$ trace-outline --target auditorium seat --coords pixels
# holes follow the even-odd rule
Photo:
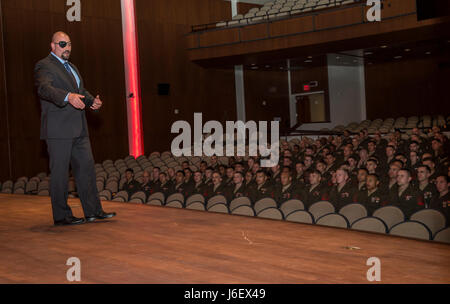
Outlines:
[[[205,205],[205,199],[203,195],[199,194],[194,194],[190,196],[186,199],[186,207],[193,203],[200,203],[204,205]]]
[[[277,204],[275,200],[271,198],[263,198],[253,204],[255,205],[253,207],[254,209],[256,214],[265,209],[270,207],[275,208],[277,208]],[[232,211],[234,209],[230,207]]]
[[[439,211],[432,209],[422,209],[424,210],[420,210],[415,213],[411,215],[410,219],[416,221],[423,223],[430,230],[432,234],[432,237],[438,231],[446,227],[446,220],[444,215]]]
[[[141,204],[142,203],[146,202],[146,196],[145,192],[141,191],[139,191],[131,195],[130,201],[135,200],[139,200]]]
[[[225,213],[229,213],[229,209],[226,204],[222,203],[215,203],[207,208],[208,211],[210,212]]]
[[[399,223],[395,225],[390,229],[389,234],[399,236],[426,240],[430,240],[431,238],[431,231],[423,224],[419,222],[415,221],[404,221],[406,222]]]
[[[356,221],[367,216],[368,215],[367,210],[364,206],[358,203],[352,203],[354,204],[349,204],[343,207],[339,210],[339,214],[343,215],[349,222],[350,226],[351,225]]]
[[[327,226],[334,227],[343,228],[347,228],[349,227],[349,223],[347,219],[342,215],[337,213],[330,213],[324,215],[319,218],[316,222],[317,225]]]
[[[379,218],[387,225],[388,229],[390,229],[395,225],[404,221],[405,217],[403,211],[399,208],[395,206],[384,206],[374,211],[373,216]]]
[[[300,210],[304,210],[304,205],[300,200],[292,199],[294,200],[289,200],[285,202],[280,206],[280,210],[281,210],[285,218],[291,213]]]
[[[450,227],[448,227],[443,229],[442,229],[436,233],[436,234],[433,239],[434,241],[447,243],[450,244]]]
[[[252,205],[250,199],[247,197],[238,197],[240,198],[236,198],[230,202],[229,209],[232,211],[236,208],[243,205],[251,206]]]
[[[315,221],[316,221],[322,216],[326,214],[333,213],[335,212],[335,208],[330,202],[326,201],[320,201],[311,205],[308,210],[313,216]]]
[[[250,216],[255,216],[255,213],[252,207],[250,206],[244,205],[242,205],[236,208],[231,211],[231,214],[237,215]]]
[[[183,208],[183,203],[177,200],[172,200],[174,201],[170,201],[165,204],[166,207],[179,208]]]
[[[184,202],[184,198],[183,194],[179,193],[176,193],[169,195],[166,200],[166,205],[172,202],[177,201],[181,203],[183,206]]]
[[[257,217],[271,219],[277,220],[281,220],[283,219],[283,215],[280,210],[274,207],[268,207],[264,209],[263,209],[258,212],[257,213]]]
[[[314,223],[314,219],[313,215],[309,212],[305,210],[300,210],[292,212],[286,217],[286,221],[288,221],[300,223],[312,224]]]
[[[357,220],[351,225],[351,229],[369,232],[383,233],[384,234],[388,232],[388,229],[386,225],[381,219],[374,217],[365,217]]]

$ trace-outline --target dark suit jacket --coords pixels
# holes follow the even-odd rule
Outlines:
[[[80,87],[78,88],[76,81],[68,72],[60,61],[50,53],[47,57],[39,61],[35,67],[35,83],[40,101],[41,105],[41,139],[68,139],[89,136],[86,118],[84,110],[75,109],[69,102],[65,102],[64,100],[68,93],[77,93],[85,96],[85,102],[87,108],[93,104],[94,98],[84,87],[83,80],[80,73],[76,67],[70,63],[71,67],[76,71],[80,80]]]

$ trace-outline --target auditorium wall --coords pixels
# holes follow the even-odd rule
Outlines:
[[[99,114],[88,113],[89,130],[94,156],[97,162],[125,157],[128,153],[126,108],[120,0],[82,0],[81,22],[68,22],[66,18],[66,0],[1,0],[6,69],[5,76],[8,97],[0,97],[0,155],[2,162],[0,173],[0,181],[9,178],[15,179],[21,176],[32,176],[41,171],[48,171],[48,159],[45,142],[39,140],[40,108],[33,82],[33,69],[36,62],[49,54],[51,34],[58,29],[70,33],[73,45],[71,61],[80,69],[88,90],[93,94],[100,94],[105,104]],[[203,112],[205,120],[214,119],[224,121],[235,118],[234,74],[232,70],[206,70],[190,62],[187,57],[184,35],[188,33],[191,25],[231,18],[230,4],[221,0],[194,0],[190,1],[162,0],[154,1],[136,0],[136,6],[139,34],[139,42],[145,150],[145,155],[170,148],[170,139],[167,135],[173,122],[181,119],[192,121],[194,112]],[[7,157],[7,144],[6,117],[10,120],[11,175],[3,160]],[[158,96],[157,83],[170,83],[170,96]],[[9,108],[5,109],[7,99]],[[177,108],[179,114],[173,114]]]
[[[450,56],[448,54],[444,56],[430,56],[409,60],[394,62],[380,63],[366,66],[365,80],[366,84],[367,115],[368,119],[422,115],[428,114],[433,115],[450,115],[450,104],[449,83],[450,75],[449,60]]]

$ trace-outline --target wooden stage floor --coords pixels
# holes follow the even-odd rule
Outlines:
[[[381,261],[381,283],[450,283],[450,245],[332,228],[206,212],[134,204],[103,202],[105,211],[116,211],[119,215],[108,222],[98,222],[76,226],[56,227],[52,226],[50,198],[46,197],[15,195],[0,195],[0,283],[66,283],[67,258],[78,257],[81,262],[81,283],[229,283],[242,284],[265,283],[367,283],[366,274],[369,268],[366,264],[368,257],[378,257]],[[75,216],[83,217],[80,201],[72,198],[70,203]],[[347,246],[360,247],[360,250],[348,250]]]

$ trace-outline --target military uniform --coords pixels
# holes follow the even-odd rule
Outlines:
[[[166,198],[171,194],[172,185],[173,185],[172,181],[170,180],[168,181],[166,181],[163,185],[162,183],[156,184],[155,182],[153,193],[155,193],[159,192],[163,193]]]
[[[227,190],[228,197],[227,198],[229,202],[236,198],[249,196],[244,182],[243,181],[239,187],[237,187],[237,185],[233,183]]]
[[[372,193],[370,195],[367,189],[358,192],[356,201],[361,204],[365,206],[368,212],[368,216],[371,216],[375,210],[388,204],[388,198],[387,194],[383,192],[378,188]]]
[[[440,196],[436,196],[431,203],[429,208],[437,210],[441,212],[445,215],[446,219],[447,226],[450,226],[450,192],[447,193],[447,194],[441,197]]]
[[[420,189],[420,185],[417,185],[417,189],[419,190],[423,197],[425,205],[425,208],[430,208],[431,202],[439,195],[435,185],[431,183],[428,183],[426,187],[422,190]]]
[[[299,194],[301,198],[300,198],[304,204],[305,208],[306,209],[307,209],[314,203],[320,201],[327,201],[329,197],[328,192],[326,187],[325,187],[321,184],[320,184],[313,188],[312,189],[312,185],[307,186],[304,192]]]
[[[122,191],[127,191],[128,195],[128,198],[131,198],[132,195],[137,192],[141,190],[139,182],[134,179],[133,179],[129,182],[125,182],[122,187]]]
[[[263,198],[270,197],[272,197],[271,196],[273,192],[273,187],[268,180],[263,184],[262,185],[258,185],[252,189],[251,194],[250,192],[250,197],[253,203],[254,203]]]
[[[356,189],[350,182],[347,182],[342,188],[339,192],[338,185],[333,186],[331,190],[329,195],[330,197],[329,199],[331,203],[335,206],[336,210],[337,211],[338,211],[343,207],[348,204],[355,202],[357,190]]]
[[[419,190],[414,187],[410,184],[399,196],[399,186],[396,191],[391,191],[389,196],[389,200],[390,204],[398,207],[402,210],[405,215],[405,217],[409,219],[412,214],[424,208],[425,206],[422,195]]]
[[[225,188],[224,184],[220,184],[216,188],[214,184],[208,185],[210,186],[205,187],[204,197],[207,199],[217,195],[222,195],[226,197],[228,197],[228,195],[226,187]]]
[[[285,202],[292,199],[296,199],[300,200],[301,199],[301,195],[297,188],[296,188],[294,184],[291,183],[291,184],[284,186],[280,184],[275,186],[274,190],[272,194],[272,198],[274,198],[278,205],[279,206],[280,206]]]

